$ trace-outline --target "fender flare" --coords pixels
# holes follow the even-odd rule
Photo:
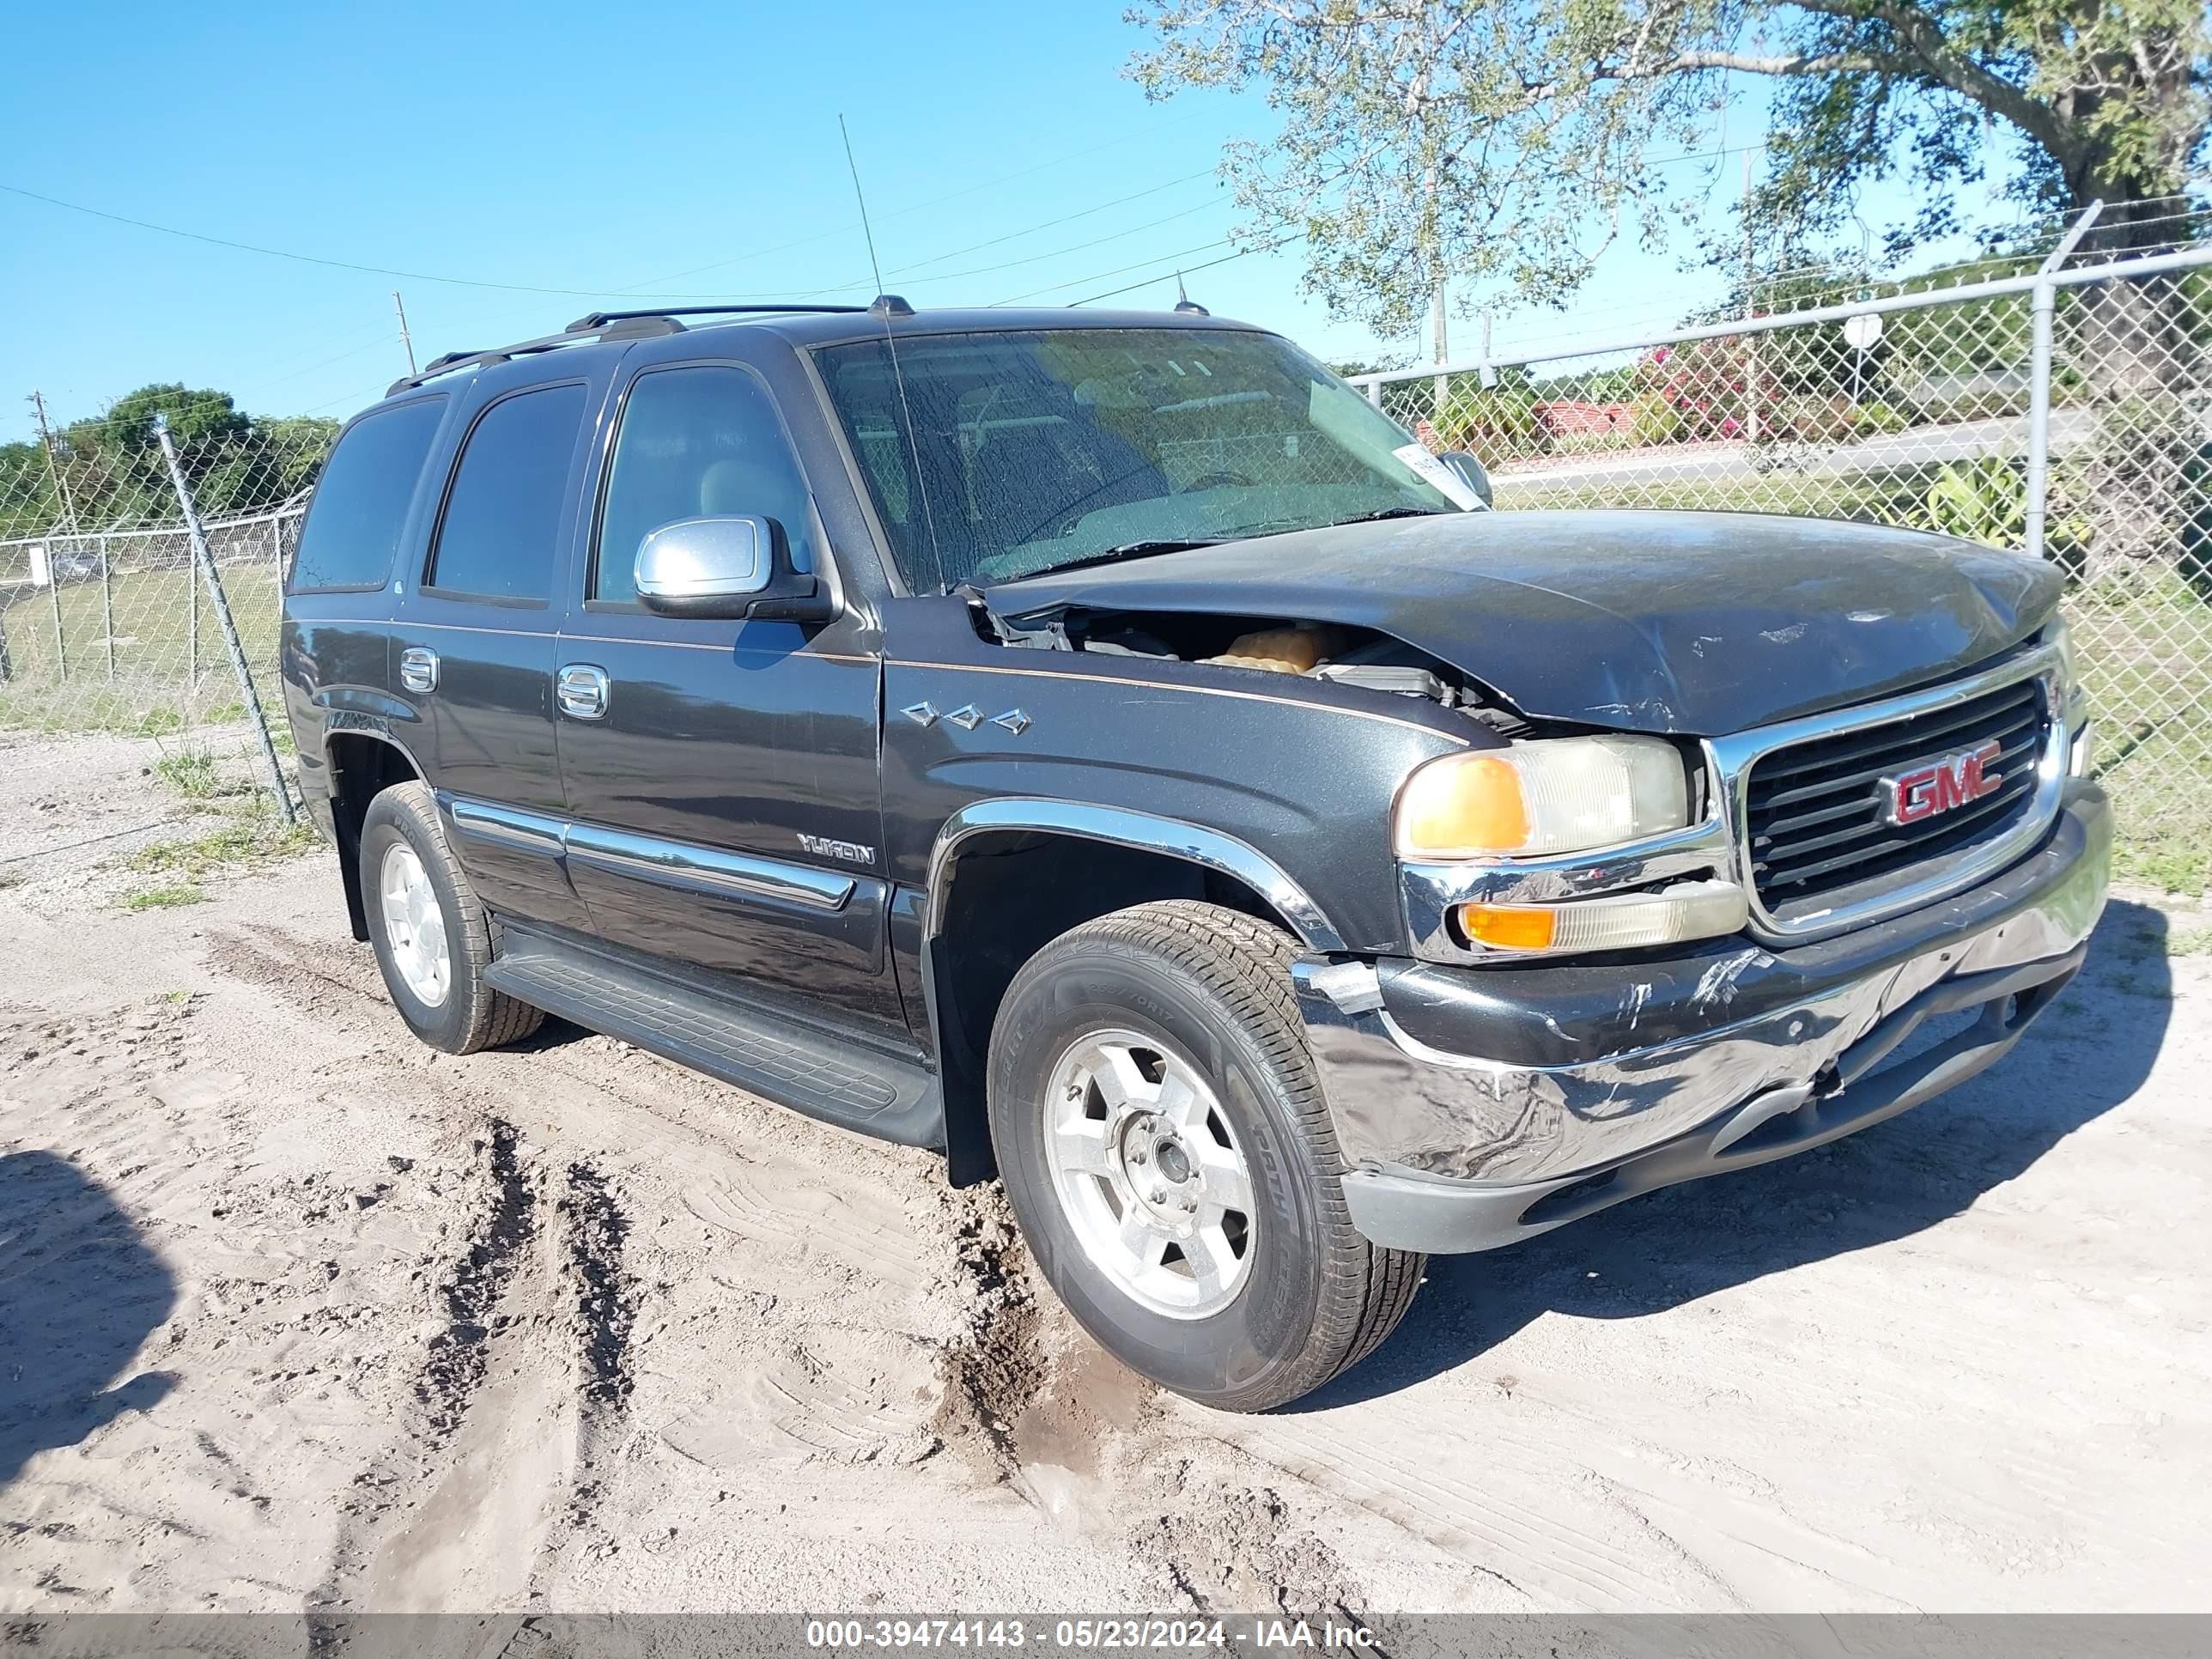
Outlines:
[[[1284,918],[1308,949],[1319,952],[1342,952],[1348,947],[1316,902],[1280,866],[1244,842],[1209,828],[1137,811],[1042,798],[1003,797],[973,802],[951,816],[934,840],[928,863],[925,943],[940,935],[961,843],[981,834],[1030,830],[1068,836],[1154,852],[1230,875],[1253,890]]]

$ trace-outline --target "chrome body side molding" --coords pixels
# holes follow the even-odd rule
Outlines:
[[[775,901],[825,913],[836,913],[849,902],[858,885],[853,877],[794,863],[651,837],[443,793],[439,798],[460,839],[535,854],[563,864],[571,860],[665,886],[738,897]]]
[[[441,797],[454,826],[463,841],[484,842],[557,860],[562,855],[568,824],[562,820],[519,809],[455,797]]]
[[[586,824],[572,824],[567,833],[568,856],[619,874],[680,888],[696,888],[741,897],[757,896],[792,902],[827,912],[840,910],[850,899],[856,885],[853,878],[750,854],[739,854]]]

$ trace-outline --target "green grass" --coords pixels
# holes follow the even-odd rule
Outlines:
[[[189,799],[206,799],[228,788],[217,769],[212,753],[202,748],[191,748],[162,755],[152,769],[164,782]]]
[[[99,581],[77,581],[29,592],[0,610],[9,674],[0,684],[0,726],[52,731],[95,731],[149,735],[244,717],[221,632],[201,578],[188,569],[118,572],[104,591]],[[222,577],[244,650],[265,694],[273,693],[280,621],[276,574],[270,569],[247,565],[223,567]]]
[[[173,884],[143,889],[128,895],[118,902],[119,908],[128,911],[185,907],[205,902],[207,896],[198,886],[190,884]]]
[[[305,854],[319,844],[313,827],[302,821],[286,827],[268,810],[255,810],[208,834],[194,838],[158,842],[125,858],[125,866],[139,872],[196,882],[213,874],[253,867]]]
[[[2123,815],[2121,833],[2115,844],[2113,869],[2116,878],[2150,886],[2173,896],[2201,896],[2212,888],[2212,852],[2204,846],[2204,833],[2202,830],[2171,836],[2128,833]]]
[[[2097,726],[2095,774],[2113,796],[2118,823],[2115,873],[2173,893],[2199,895],[2212,888],[2212,606],[2177,579],[2151,585],[2075,592],[2066,605],[2077,657]]]
[[[2170,958],[2212,955],[2212,927],[2182,930],[2170,934],[2166,942],[2166,953]]]

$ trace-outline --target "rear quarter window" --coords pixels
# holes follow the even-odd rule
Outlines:
[[[570,383],[514,392],[490,404],[477,419],[456,465],[433,548],[428,586],[459,595],[532,604],[544,604],[550,596],[570,465],[586,404],[585,386]]]
[[[317,483],[294,562],[290,588],[294,592],[380,588],[392,566],[408,511],[444,412],[446,399],[435,397],[371,413],[356,422],[341,438]]]

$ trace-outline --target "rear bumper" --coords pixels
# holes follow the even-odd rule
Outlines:
[[[2107,892],[2111,840],[2110,809],[2095,785],[2069,782],[2057,821],[2039,849],[1982,885],[1893,921],[1778,954],[1733,940],[1669,961],[1498,970],[1305,960],[1294,969],[1300,1004],[1340,1143],[1354,1168],[1343,1182],[1354,1224],[1378,1244],[1440,1253],[1490,1249],[1542,1232],[1660,1186],[1787,1157],[1909,1109],[1999,1060],[2077,969]],[[1900,1059],[1897,1053],[1930,1018],[1978,1012],[1978,1018]]]

